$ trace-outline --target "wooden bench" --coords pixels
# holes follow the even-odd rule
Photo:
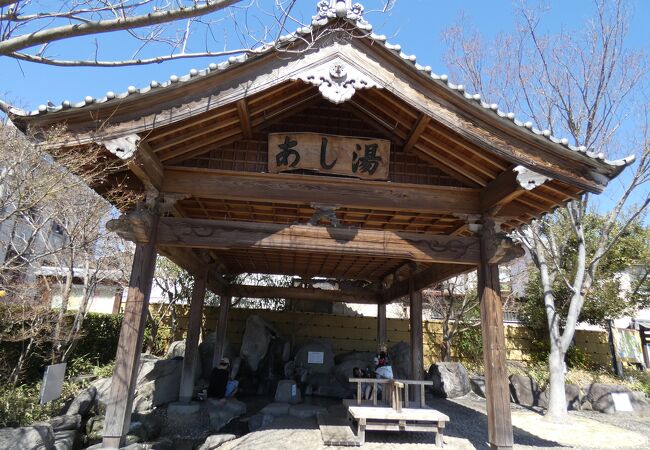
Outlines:
[[[449,421],[449,417],[438,411],[426,406],[424,392],[425,385],[431,385],[432,381],[358,378],[350,378],[350,382],[357,383],[357,399],[344,399],[344,403],[347,407],[349,419],[357,424],[357,438],[362,446],[365,441],[365,430],[402,431],[431,431],[436,432],[435,443],[439,446],[443,446],[443,433],[445,424]],[[370,384],[374,387],[372,399],[363,400],[361,393],[363,384]],[[419,386],[419,401],[409,402],[408,386]],[[380,404],[377,398],[378,386],[382,386],[382,400]]]

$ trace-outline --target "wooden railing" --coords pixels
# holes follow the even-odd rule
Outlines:
[[[365,383],[373,387],[372,394],[372,405],[377,407],[378,401],[377,394],[378,390],[378,386],[382,385],[382,403],[387,406],[390,401],[390,406],[400,413],[403,404],[403,408],[415,407],[426,408],[425,397],[425,386],[434,384],[428,380],[401,380],[377,378],[350,378],[348,382],[357,383],[357,405],[362,406],[362,388]],[[415,401],[419,406],[411,405],[409,399],[409,386],[419,387],[419,401]]]

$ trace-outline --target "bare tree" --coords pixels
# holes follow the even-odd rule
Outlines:
[[[111,205],[91,190],[88,186],[96,186],[114,171],[121,168],[122,162],[108,162],[99,149],[91,149],[82,153],[72,153],[65,149],[51,149],[49,154],[44,152],[42,147],[32,145],[20,132],[10,125],[0,125],[0,234],[2,245],[0,257],[0,289],[4,294],[3,332],[0,339],[17,341],[22,346],[10,378],[15,383],[31,353],[48,347],[52,362],[62,361],[69,356],[80,333],[88,304],[99,281],[123,262],[124,245],[113,238],[107,239],[108,233],[103,225],[113,210]],[[74,278],[83,278],[83,292],[81,304],[74,314],[67,311]],[[130,196],[115,189],[106,193],[118,206],[130,201]],[[61,301],[54,313],[47,292],[53,291],[53,284],[58,285]],[[52,283],[47,276],[36,276],[43,266],[53,268]],[[57,134],[54,130],[49,136],[54,139]]]
[[[434,318],[441,321],[442,333],[442,340],[440,344],[440,357],[442,361],[451,361],[451,349],[457,337],[463,333],[480,324],[479,309],[479,301],[476,288],[476,278],[471,274],[464,274],[441,283],[433,288],[423,291],[423,299],[426,311]]]
[[[650,177],[650,151],[646,113],[636,125],[638,137],[626,147],[621,144],[620,129],[626,122],[636,120],[634,114],[645,101],[644,93],[647,88],[647,63],[644,55],[625,46],[629,13],[623,0],[612,2],[597,0],[594,16],[580,31],[551,34],[540,32],[543,15],[521,3],[517,10],[519,18],[516,32],[498,37],[492,46],[485,45],[478,33],[470,31],[466,23],[447,29],[446,40],[448,44],[447,61],[455,74],[486,98],[503,104],[508,110],[526,113],[542,129],[547,128],[553,135],[569,135],[575,146],[584,146],[596,154],[605,154],[613,142],[639,156],[633,172],[619,189],[618,197],[592,242],[587,242],[583,222],[585,215],[594,205],[589,195],[569,204],[566,210],[572,232],[560,234],[556,214],[540,218],[516,233],[530,253],[541,277],[551,348],[549,359],[550,385],[550,399],[547,417],[552,420],[563,420],[567,413],[565,398],[564,357],[571,344],[586,294],[594,284],[600,262],[628,227],[648,206],[650,199],[647,191],[641,192]],[[556,281],[561,281],[572,294],[566,317],[561,318],[556,308],[553,287]],[[573,272],[568,273],[560,268],[560,258],[569,242],[577,242],[577,260]],[[635,195],[640,196],[635,205],[629,206]]]
[[[9,1],[0,0],[0,55],[31,62],[61,66],[87,66],[112,67],[158,63],[177,59],[234,55],[254,52],[258,48],[276,44],[281,35],[307,25],[292,13],[297,0],[276,0],[272,3],[252,0],[67,0],[59,2],[57,8],[47,9],[39,2],[32,0]],[[115,53],[113,49],[101,51],[99,36],[109,33],[121,33],[133,43],[124,47],[132,53],[113,59],[102,59],[101,53]],[[95,53],[92,58],[85,59],[76,53],[67,58],[56,55],[61,51],[56,42],[73,39],[86,45],[79,47]],[[317,4],[318,9],[332,8],[339,3],[348,8],[352,7],[350,0],[334,1],[324,0]],[[386,0],[380,10],[385,13],[394,5],[394,0]]]

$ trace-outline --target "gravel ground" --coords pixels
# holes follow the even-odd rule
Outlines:
[[[569,422],[561,424],[553,424],[545,421],[539,412],[512,404],[515,449],[612,449],[616,448],[633,449],[650,448],[650,418],[603,414],[592,412],[571,412]],[[336,447],[324,447],[316,420],[284,416],[278,418],[266,429],[244,435],[219,447],[224,450],[280,450],[289,449],[312,450],[332,449]],[[485,399],[472,395],[456,400],[428,399],[427,403],[452,418],[445,429],[445,449],[488,449],[487,438],[487,418],[485,414]],[[366,443],[363,448],[370,450],[389,449],[408,450],[433,447],[435,439],[435,433],[401,432],[383,432],[373,431],[366,433]],[[329,407],[330,412],[341,411],[340,401],[313,398],[312,402]]]

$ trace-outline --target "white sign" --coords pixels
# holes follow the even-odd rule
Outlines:
[[[613,400],[616,411],[632,412],[633,410],[628,393],[611,393],[612,400]]]
[[[40,404],[44,404],[52,400],[59,398],[61,394],[66,367],[67,363],[62,363],[58,364],[47,366],[44,376],[40,396]]]
[[[297,397],[297,388],[296,384],[292,384],[291,389],[291,398],[293,398]]]
[[[323,364],[324,360],[324,352],[308,352],[308,364]]]

